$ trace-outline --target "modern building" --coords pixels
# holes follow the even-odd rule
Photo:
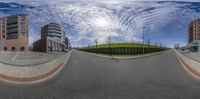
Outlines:
[[[33,47],[33,51],[48,52],[60,52],[67,51],[68,48],[70,44],[69,45],[69,41],[67,37],[66,37],[65,38],[65,33],[63,28],[60,24],[54,23],[50,23],[46,25],[41,28],[41,39],[35,42],[34,41]],[[67,42],[66,44],[66,39],[67,38]]]
[[[47,37],[47,36],[52,39],[59,42],[64,42],[65,38],[65,33],[63,28],[60,24],[54,23],[50,23],[46,25],[41,28],[41,38]]]
[[[196,41],[190,43],[189,46],[189,50],[192,52],[200,52],[200,40],[196,40]]]
[[[14,15],[16,16],[11,16],[5,17],[0,19],[0,50],[7,51],[26,51],[28,50],[29,36],[29,17],[26,15]]]
[[[177,49],[177,51],[180,47],[179,43],[177,43],[174,45],[174,49]]]
[[[64,44],[65,44],[67,49],[71,49],[71,45],[70,41],[66,36],[65,39]]]
[[[197,20],[193,20],[188,26],[188,47],[189,51],[194,52],[200,52],[200,19],[195,19]]]

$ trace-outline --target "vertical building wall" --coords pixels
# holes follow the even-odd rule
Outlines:
[[[25,15],[20,15],[18,16],[11,16],[0,19],[0,39],[4,41],[2,42],[4,43],[0,44],[4,46],[3,50],[6,51],[28,51],[29,34],[29,17]]]
[[[56,41],[60,42],[64,42],[65,36],[63,28],[60,24],[54,23],[50,23],[46,25],[41,28],[41,38],[46,37],[48,37],[55,40]]]
[[[200,40],[200,19],[198,19],[193,21],[189,24],[188,29],[188,43],[190,43],[197,40]]]
[[[67,51],[67,49],[69,42],[68,38],[65,37],[65,34],[64,29],[60,24],[54,23],[50,23],[46,25],[41,28],[41,39],[37,41],[33,44],[33,49],[34,51],[49,52],[58,52]],[[46,41],[45,41],[42,39],[46,39]],[[42,46],[46,45],[46,47],[44,47]],[[44,43],[46,44],[43,44]]]

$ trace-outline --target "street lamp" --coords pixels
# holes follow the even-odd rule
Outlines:
[[[144,38],[145,40],[144,36],[144,32],[145,26],[143,26],[143,55],[144,53]]]

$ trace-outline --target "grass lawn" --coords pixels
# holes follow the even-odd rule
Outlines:
[[[134,43],[135,44],[131,43],[112,43],[111,46],[111,48],[144,48],[142,47],[147,48],[148,48],[148,44],[144,44]],[[101,44],[97,45],[97,48],[108,48],[109,46],[109,44]],[[163,48],[159,46],[149,45],[149,48]],[[89,47],[82,47],[87,49],[88,48],[96,48],[96,45],[93,45]]]

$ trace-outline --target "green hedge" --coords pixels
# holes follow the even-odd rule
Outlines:
[[[143,48],[139,47],[141,48],[83,48],[78,50],[89,52],[95,53],[108,54],[142,54],[143,52]],[[166,48],[144,48],[144,53],[149,53],[161,51],[166,50]]]

